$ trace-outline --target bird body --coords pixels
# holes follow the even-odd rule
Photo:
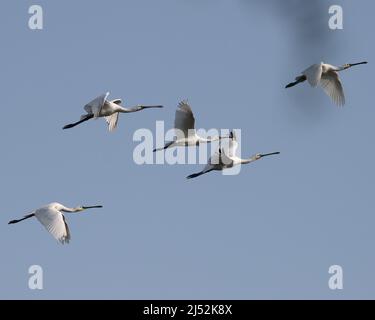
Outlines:
[[[200,136],[196,133],[195,126],[195,119],[191,108],[189,104],[188,104],[186,100],[180,102],[176,111],[175,115],[174,128],[176,135],[176,139],[173,141],[167,142],[164,147],[155,149],[152,151],[156,151],[179,146],[196,146],[202,143],[209,143],[220,140],[227,137],[221,136],[216,136],[209,138],[204,138]]]
[[[288,84],[286,88],[292,87],[307,80],[312,87],[321,86],[325,92],[333,101],[337,105],[342,107],[345,103],[345,97],[343,87],[339,77],[338,72],[345,70],[357,65],[363,64],[367,64],[367,62],[363,62],[351,64],[346,64],[340,67],[335,66],[321,62],[321,63],[312,65],[308,68],[302,72],[302,75],[296,77],[294,82]]]
[[[64,244],[69,242],[71,238],[70,231],[65,219],[63,212],[80,212],[87,209],[96,208],[100,208],[103,206],[82,206],[74,208],[69,208],[57,202],[53,202],[40,208],[18,220],[12,220],[7,224],[14,224],[35,216],[37,219],[53,237],[61,243]]]
[[[173,147],[184,146],[188,147],[189,146],[197,146],[202,143],[211,143],[211,142],[219,140],[220,139],[215,137],[212,139],[208,139],[201,137],[195,133],[194,134],[187,137],[178,137],[176,140],[172,141],[166,143],[165,147],[153,150],[155,151]]]
[[[82,115],[79,121],[65,126],[64,125],[63,129],[68,129],[77,126],[77,125],[93,118],[96,119],[102,117],[104,117],[108,125],[109,131],[114,131],[117,127],[119,115],[121,113],[130,113],[140,111],[144,109],[153,108],[162,108],[163,106],[159,105],[147,106],[143,106],[139,105],[131,108],[126,108],[121,106],[122,100],[120,99],[108,100],[109,92],[108,92],[94,99],[84,106],[84,110],[86,111],[86,114]]]
[[[229,137],[230,138],[229,142],[229,146],[227,152],[226,152],[220,147],[216,153],[210,158],[204,169],[200,172],[189,175],[187,178],[188,179],[194,178],[206,173],[213,171],[220,171],[231,168],[237,165],[250,163],[251,162],[261,159],[262,157],[279,154],[281,152],[275,152],[264,154],[257,154],[247,159],[242,159],[236,155],[236,151],[238,147],[238,143],[235,135],[232,130]]]

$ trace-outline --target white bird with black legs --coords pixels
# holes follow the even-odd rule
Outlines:
[[[345,70],[358,65],[367,64],[367,61],[356,63],[348,64],[338,67],[328,64],[322,62],[318,64],[314,64],[304,71],[303,70],[302,75],[296,77],[294,82],[289,83],[286,88],[292,87],[307,80],[309,84],[313,87],[320,85],[325,92],[333,101],[337,105],[342,107],[345,103],[345,97],[343,87],[339,77],[338,72]]]
[[[46,229],[52,236],[62,244],[69,243],[71,237],[68,225],[67,224],[63,212],[72,212],[70,213],[80,212],[88,209],[97,208],[102,208],[102,205],[90,206],[81,206],[74,208],[69,208],[57,202],[53,202],[38,209],[20,219],[11,221],[7,224],[14,224],[33,217],[35,216],[38,220]]]
[[[191,108],[186,99],[180,102],[176,111],[175,116],[174,127],[176,135],[176,139],[173,141],[167,142],[164,147],[154,149],[153,151],[156,151],[179,146],[196,146],[202,143],[209,143],[220,140],[224,138],[228,138],[228,136],[216,136],[205,138],[202,137],[197,134],[195,128],[195,119]]]
[[[72,128],[82,123],[91,119],[96,119],[100,117],[104,117],[108,125],[109,131],[114,131],[117,127],[119,115],[121,113],[131,113],[151,108],[162,108],[163,106],[159,105],[155,105],[147,106],[139,105],[134,107],[128,108],[121,106],[122,101],[121,99],[107,100],[109,93],[108,92],[96,98],[84,106],[84,110],[86,111],[86,114],[82,115],[80,120],[74,123],[69,124],[64,126],[63,129],[67,129]]]
[[[238,147],[238,143],[234,132],[231,130],[230,135],[229,145],[226,153],[223,148],[219,148],[217,152],[210,158],[207,164],[202,171],[187,176],[187,179],[195,178],[199,176],[207,173],[213,171],[220,171],[231,168],[237,165],[246,164],[256,161],[264,157],[274,155],[280,154],[280,152],[275,152],[263,154],[258,153],[250,158],[246,159],[241,158],[236,155],[236,151]]]

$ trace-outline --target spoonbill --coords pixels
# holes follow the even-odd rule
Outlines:
[[[102,205],[90,206],[81,206],[74,208],[69,208],[57,202],[53,202],[38,209],[20,219],[16,220],[12,220],[7,224],[14,224],[30,218],[35,216],[38,220],[54,238],[63,244],[65,243],[69,243],[70,237],[71,239],[69,228],[66,222],[63,212],[80,212],[87,209],[96,208],[102,208]]]
[[[113,131],[117,128],[118,118],[120,113],[130,113],[140,111],[144,109],[155,108],[160,108],[164,107],[160,105],[144,106],[140,105],[130,108],[121,107],[122,99],[107,100],[109,93],[108,92],[96,98],[84,106],[84,109],[87,113],[81,116],[80,120],[74,123],[69,124],[64,126],[63,129],[67,129],[72,128],[84,122],[93,118],[96,119],[100,117],[104,117],[108,125],[109,131]]]
[[[242,159],[235,155],[236,151],[238,147],[238,143],[236,139],[235,133],[231,130],[229,138],[230,138],[229,142],[228,153],[226,154],[222,148],[219,148],[217,152],[210,158],[207,164],[202,171],[187,176],[187,179],[195,178],[203,174],[205,174],[211,171],[219,171],[230,168],[237,165],[250,163],[260,159],[264,157],[273,155],[280,154],[280,152],[275,152],[263,154],[258,153],[250,158],[246,159]]]
[[[313,87],[320,85],[328,96],[330,96],[334,103],[339,106],[343,106],[345,103],[345,97],[342,85],[339,77],[338,72],[345,70],[358,65],[367,64],[367,61],[356,63],[348,64],[338,67],[328,64],[322,62],[318,64],[314,64],[304,71],[303,70],[302,75],[296,77],[294,82],[289,83],[286,88],[292,87],[307,80],[309,84]]]
[[[182,146],[196,146],[202,143],[209,143],[220,140],[224,138],[228,138],[228,136],[217,136],[206,138],[201,137],[196,133],[195,128],[195,119],[192,110],[190,106],[186,100],[179,102],[175,115],[174,128],[176,132],[177,138],[173,141],[167,142],[164,147],[160,148],[154,148],[153,152],[166,149],[171,147]],[[184,135],[181,137],[181,133]]]

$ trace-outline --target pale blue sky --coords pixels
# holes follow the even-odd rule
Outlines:
[[[373,72],[375,47],[372,34],[375,1],[252,1],[241,0],[33,1],[2,1],[0,80],[3,96],[0,132],[1,152],[0,298],[38,299],[81,298],[120,299],[191,299],[318,298],[322,299],[375,298],[375,257],[373,251],[375,218],[373,209],[375,172],[373,82],[369,82]],[[171,126],[177,102],[188,97],[197,119],[197,127],[242,128],[242,155],[281,150],[279,157],[265,159],[244,167],[239,176],[224,176],[215,172],[188,182],[184,177],[201,169],[200,165],[162,166],[138,166],[132,161],[134,131],[139,128],[155,128],[155,120],[164,120]],[[335,65],[366,60],[369,64],[341,73],[347,100],[345,108],[336,108],[321,90],[313,90],[305,84],[286,91],[283,87],[309,65],[322,60]],[[111,135],[102,120],[90,122],[69,131],[61,130],[62,126],[78,118],[85,103],[109,89],[113,98],[121,97],[130,105],[141,103],[163,104],[166,108],[121,116],[118,130]],[[68,206],[83,204],[103,204],[103,209],[67,217],[73,238],[70,245],[60,246],[35,219],[11,226],[6,223],[52,201],[58,201]],[[28,7],[36,3],[42,5],[44,12],[44,31],[28,30]],[[344,291],[331,291],[328,287],[328,267],[335,263],[344,268]],[[344,11],[344,31],[328,30],[329,4],[342,4]],[[44,268],[44,291],[28,290],[28,266],[38,264]]]

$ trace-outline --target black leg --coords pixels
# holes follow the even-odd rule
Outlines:
[[[63,129],[67,129],[72,128],[90,119],[94,117],[94,115],[93,114],[89,114],[85,116],[86,117],[77,122],[70,124],[64,126]]]

